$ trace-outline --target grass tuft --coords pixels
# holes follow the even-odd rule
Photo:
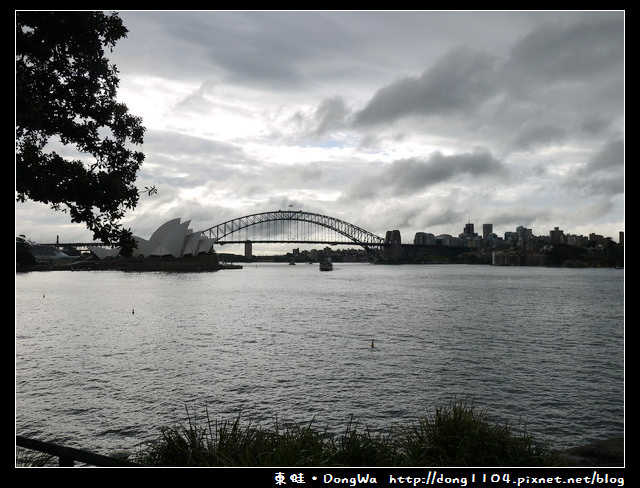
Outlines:
[[[16,453],[15,460],[16,467],[46,467],[57,466],[58,462],[58,458],[46,453],[20,447],[16,447]]]
[[[476,409],[473,404],[463,400],[454,400],[447,405],[435,408],[435,413],[419,419],[416,425],[394,427],[389,434],[372,434],[367,427],[363,429],[351,418],[342,434],[336,435],[314,428],[313,421],[305,425],[280,423],[277,418],[272,429],[241,422],[240,415],[232,421],[212,421],[207,410],[205,420],[197,421],[188,414],[188,424],[163,429],[158,440],[150,443],[136,455],[135,462],[148,466],[214,467],[319,466],[347,467],[364,466],[558,466],[558,456],[545,445],[537,443],[525,428],[516,428],[509,425],[492,423],[489,419],[486,410]]]
[[[418,426],[402,429],[399,443],[409,465],[463,466],[530,466],[553,465],[556,461],[547,446],[536,443],[531,435],[526,431],[526,427],[516,428],[506,424],[492,423],[488,417],[487,411],[483,409],[478,410],[464,400],[455,400],[443,407],[437,407],[434,414],[418,420]]]

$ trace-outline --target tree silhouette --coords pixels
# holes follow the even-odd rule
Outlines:
[[[126,36],[128,31],[117,14],[94,11],[16,11],[16,198],[17,202],[36,201],[50,205],[52,209],[69,213],[72,222],[84,223],[98,241],[122,247],[122,254],[130,256],[134,243],[130,229],[124,229],[119,221],[127,211],[135,208],[140,195],[134,183],[145,154],[131,148],[142,144],[145,130],[141,118],[131,115],[125,105],[116,101],[116,94],[119,83],[118,69],[105,58],[105,47],[112,51],[118,40]]]

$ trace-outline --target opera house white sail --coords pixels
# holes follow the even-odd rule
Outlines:
[[[199,232],[195,233],[189,228],[190,220],[180,223],[180,217],[169,221],[160,226],[151,236],[148,240],[135,235],[133,236],[137,244],[132,257],[160,257],[171,256],[175,258],[181,258],[187,256],[196,256],[200,254],[207,253],[212,249],[215,239],[205,237]],[[101,259],[118,256],[120,249],[106,249],[98,247],[89,247],[90,251]]]

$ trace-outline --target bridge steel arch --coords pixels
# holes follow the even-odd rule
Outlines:
[[[374,248],[379,248],[385,244],[385,239],[350,223],[329,216],[301,211],[287,211],[280,210],[276,211],[259,213],[236,218],[201,231],[203,235],[214,240],[214,244],[236,243],[245,242],[245,240],[224,240],[225,238],[246,228],[270,222],[285,221],[302,221],[326,228],[343,236],[349,240],[343,243],[353,243],[364,248],[368,252],[378,255]],[[254,242],[298,242],[332,243],[336,241],[326,240],[307,240],[290,239],[286,240],[254,240]]]

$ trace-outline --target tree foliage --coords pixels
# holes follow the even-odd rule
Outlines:
[[[16,17],[16,201],[23,202],[30,200],[48,204],[54,209],[69,213],[72,222],[84,223],[98,241],[121,246],[124,254],[129,254],[134,241],[130,230],[122,228],[119,220],[138,204],[139,194],[134,182],[145,155],[134,148],[142,144],[145,130],[141,118],[131,115],[125,105],[116,101],[116,94],[119,83],[118,70],[105,56],[105,49],[112,51],[117,41],[127,36],[127,31],[117,14],[97,11],[17,11]]]

